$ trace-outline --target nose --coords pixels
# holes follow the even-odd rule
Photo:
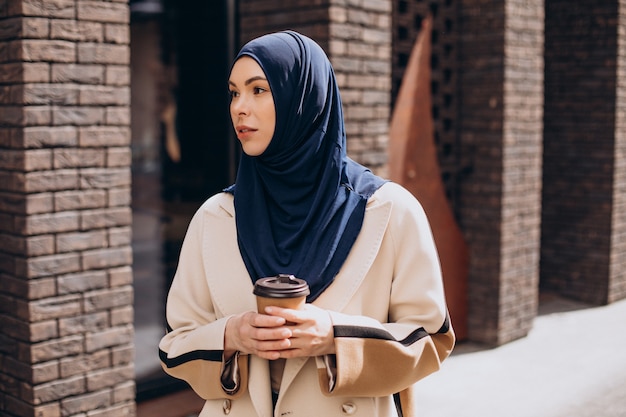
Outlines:
[[[244,94],[234,97],[231,102],[231,110],[232,114],[237,115],[248,115],[250,110],[249,101]]]

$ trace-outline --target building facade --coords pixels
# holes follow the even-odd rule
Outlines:
[[[600,306],[626,297],[626,114],[626,0],[332,0],[177,2],[173,0],[0,0],[0,414],[8,416],[135,416],[137,402],[179,386],[160,371],[155,345],[164,329],[164,302],[188,219],[204,199],[234,181],[238,151],[230,129],[227,109],[226,78],[234,53],[247,39],[271,31],[293,28],[319,41],[335,67],[344,103],[350,155],[385,177],[389,122],[405,65],[424,18],[432,16],[432,111],[443,184],[470,253],[466,317],[452,318],[467,325],[464,339],[495,346],[526,336],[532,325],[542,293],[554,293]]]

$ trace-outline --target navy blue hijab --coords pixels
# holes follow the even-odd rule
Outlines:
[[[281,273],[292,274],[307,281],[312,291],[307,301],[313,301],[330,285],[346,259],[362,226],[367,200],[385,181],[346,156],[346,139],[340,95],[332,66],[321,47],[309,38],[291,30],[262,36],[245,44],[234,61],[244,55],[255,59],[263,70],[268,81],[275,105],[276,121],[274,134],[268,147],[261,155],[254,157],[242,154],[235,184],[225,190],[234,194],[234,201],[238,244],[243,260],[253,282],[260,278]]]

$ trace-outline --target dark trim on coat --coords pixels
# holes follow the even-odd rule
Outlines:
[[[223,355],[223,350],[197,350],[185,353],[179,356],[172,358],[168,358],[167,353],[160,349],[159,350],[159,357],[162,363],[168,368],[172,368],[186,363],[195,360],[204,360],[216,362],[221,362]]]
[[[429,333],[422,327],[415,330],[402,340],[398,340],[386,330],[376,328],[360,326],[336,325],[338,326],[334,326],[334,337],[345,337],[371,339],[385,340],[398,342],[405,346],[409,346],[423,338],[429,336]],[[447,315],[443,324],[436,334],[446,334],[450,329],[450,323],[449,318]]]

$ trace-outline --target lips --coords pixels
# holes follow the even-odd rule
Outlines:
[[[240,125],[242,126],[236,126],[236,132],[239,139],[244,139],[250,136],[255,132],[258,130],[247,126]]]

